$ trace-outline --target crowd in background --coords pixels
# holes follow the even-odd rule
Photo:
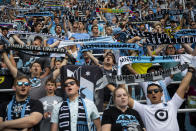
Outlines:
[[[61,56],[56,54],[45,56],[40,52],[13,50],[9,50],[5,53],[1,53],[0,89],[11,89],[14,83],[14,79],[24,75],[28,75],[31,85],[31,90],[29,94],[32,99],[40,100],[44,105],[45,118],[50,117],[52,110],[50,105],[56,104],[60,102],[64,96],[62,93],[62,86],[60,74],[61,67],[69,65],[78,65],[78,56],[81,60],[80,65],[95,65],[99,67],[105,75],[117,75],[118,65],[118,60],[120,56],[151,56],[188,54],[196,56],[195,43],[175,44],[166,43],[161,45],[154,45],[142,46],[146,38],[139,36],[131,36],[125,32],[132,30],[137,32],[166,33],[170,38],[174,38],[176,32],[183,29],[196,29],[196,0],[104,0],[58,0],[54,1],[38,0],[0,0],[0,32],[5,38],[9,40],[10,44],[29,45],[44,47],[58,48],[61,42],[57,37],[66,40],[73,40],[86,39],[111,36],[115,42],[131,43],[135,43],[140,46],[141,51],[129,50],[112,50],[112,49],[81,51],[82,44],[78,44],[64,47],[67,52]],[[173,62],[171,63],[160,63],[156,64],[148,63],[140,63],[126,64],[122,69],[122,75],[146,74],[156,70],[162,70],[172,68],[181,62]],[[99,112],[103,112],[112,102],[112,92],[114,87],[118,86],[114,84],[109,84],[99,92],[99,96],[102,100],[96,105]],[[196,113],[190,113],[178,114],[179,126],[181,131],[190,131],[196,129],[196,122],[192,119],[196,119]],[[172,81],[181,81],[184,77],[183,73],[178,73],[160,82],[159,85],[164,86],[168,92],[168,95],[171,99],[179,86],[179,84],[171,84]],[[193,75],[190,85],[189,91],[187,91],[187,100],[183,103],[181,108],[196,108],[196,86],[195,75]],[[129,95],[138,100],[145,99],[147,92],[145,82],[134,86],[127,85]],[[98,8],[119,9],[128,10],[131,12],[117,13],[105,12],[97,11]],[[181,10],[183,13],[175,15],[168,13],[157,15],[153,15],[164,9],[171,10]],[[8,93],[0,92],[1,103],[12,99],[12,93]],[[9,34],[9,31],[20,31],[35,32],[30,35],[22,34]],[[49,15],[43,16],[24,15],[27,13],[36,13],[39,12],[49,12]],[[47,85],[55,82],[55,89],[50,89]],[[55,35],[54,37],[49,37],[42,35],[44,33]],[[3,50],[4,43],[0,41],[1,50]],[[122,32],[129,36],[121,38]],[[142,122],[140,127],[145,128]],[[51,95],[56,97],[46,98]],[[45,123],[41,124],[43,129]],[[46,123],[51,123],[47,119]],[[64,7],[67,9],[60,9]],[[148,16],[152,16],[145,19]]]

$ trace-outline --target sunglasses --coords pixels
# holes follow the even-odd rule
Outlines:
[[[148,90],[147,92],[148,94],[152,94],[153,91],[155,94],[159,92],[161,90],[159,89],[154,89],[152,90]]]
[[[29,86],[31,84],[28,82],[17,82],[18,87],[19,86],[24,86],[22,85],[26,86]]]
[[[68,87],[69,83],[71,85],[73,85],[77,83],[74,81],[70,81],[72,82],[64,83],[64,87]]]
[[[175,47],[168,47],[168,49],[169,49],[172,50],[170,49],[175,49]]]

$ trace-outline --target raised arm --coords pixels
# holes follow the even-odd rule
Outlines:
[[[65,17],[63,17],[63,28],[66,34],[68,31],[68,29],[66,23]]]
[[[196,56],[196,46],[194,50],[192,53],[193,56]]]
[[[10,71],[13,77],[16,78],[17,76],[18,69],[17,71],[17,69],[12,63],[9,59],[6,52],[3,52],[2,55],[4,59],[5,64],[9,67],[8,68]]]
[[[100,66],[99,61],[99,60],[92,55],[92,52],[91,54],[88,50],[87,53],[87,54],[90,58],[96,65]]]
[[[147,47],[147,51],[149,56],[153,56],[156,55],[154,56],[159,55],[159,53],[167,46],[165,45],[159,45],[161,46],[157,46],[159,47],[153,51],[151,49],[148,45]]]
[[[13,35],[13,38],[17,43],[21,45],[25,45],[25,44],[17,35]],[[30,45],[29,43],[28,45]]]
[[[53,72],[53,79],[55,80],[60,73],[60,69],[59,68],[57,69]],[[65,57],[64,60],[62,62],[60,67],[65,66],[63,65],[67,65],[67,59]]]
[[[49,47],[53,48],[58,46],[60,42],[61,41],[57,41],[52,44],[47,47]]]
[[[192,54],[193,53],[193,49],[191,48],[189,44],[182,44],[182,46],[188,54]]]
[[[108,22],[106,18],[102,15],[102,12],[99,13],[102,20],[106,23]]]
[[[53,21],[52,21],[50,16],[49,21],[51,22],[49,26],[48,27],[49,32],[53,24]]]
[[[188,67],[188,71],[186,75],[181,82],[181,83],[177,91],[176,92],[183,100],[184,98],[184,96],[187,91],[189,87],[189,84],[191,80],[192,76],[195,71],[196,70],[192,67]]]

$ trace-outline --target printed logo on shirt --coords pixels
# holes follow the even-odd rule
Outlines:
[[[59,103],[57,102],[59,101],[54,100],[53,103],[48,103],[48,101],[45,101],[41,104],[43,104],[44,108],[45,111],[51,108],[52,110],[53,106],[54,106]]]
[[[30,79],[31,87],[32,88],[36,88],[41,86],[41,80],[38,78],[32,78],[34,79]]]
[[[1,76],[0,79],[0,84],[4,82],[5,81],[5,77],[3,76]]]
[[[121,114],[123,115],[119,115],[116,121],[116,124],[121,124],[122,127],[128,131],[134,131],[132,130],[136,131],[140,131],[141,128],[138,121],[135,116],[126,114]]]
[[[159,109],[161,110],[157,110],[155,113],[155,118],[159,120],[160,121],[166,121],[168,118],[168,114],[167,110],[165,110]]]

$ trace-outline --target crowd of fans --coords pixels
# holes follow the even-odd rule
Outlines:
[[[151,45],[143,46],[147,38],[140,36],[133,36],[126,32],[128,31],[157,33],[160,34],[166,33],[169,38],[174,38],[176,33],[183,29],[191,29],[196,30],[196,0],[90,0],[57,0],[53,1],[47,0],[0,0],[0,32],[2,36],[0,40],[0,85],[1,89],[15,89],[16,93],[10,92],[0,92],[0,130],[22,130],[27,131],[31,129],[45,131],[54,130],[90,130],[90,126],[89,122],[93,121],[97,130],[105,130],[133,130],[137,131],[144,130],[150,131],[157,130],[157,125],[161,125],[160,129],[164,129],[170,128],[170,130],[191,131],[196,130],[196,113],[183,113],[176,115],[178,109],[182,103],[181,108],[196,108],[196,84],[195,65],[190,65],[186,76],[181,72],[159,81],[147,82],[141,82],[134,86],[126,85],[128,92],[124,86],[111,83],[99,91],[99,95],[101,99],[97,105],[87,100],[83,101],[78,95],[80,85],[76,78],[69,77],[62,81],[60,75],[61,71],[61,67],[69,65],[78,65],[80,62],[80,66],[95,65],[101,69],[104,75],[112,76],[117,75],[119,57],[124,56],[160,56],[190,54],[191,57],[196,55],[195,43],[164,43],[161,45]],[[7,50],[4,45],[7,44],[2,38],[9,40],[9,44],[13,44],[44,47],[58,48],[62,40],[77,40],[95,38],[112,37],[113,41],[125,43],[135,43],[140,47],[140,51],[132,50],[124,50],[110,49],[81,51],[82,44],[81,43],[64,47],[66,54],[54,54],[46,55],[42,52],[17,50],[13,49]],[[132,99],[128,99],[129,94],[133,98],[138,100],[143,99],[147,99],[147,105],[153,105],[163,102],[168,103],[170,110],[177,109],[174,112],[166,114],[178,119],[178,125],[173,119],[165,120],[160,119],[160,122],[172,120],[174,127],[170,126],[166,127],[168,123],[160,124],[155,121],[154,127],[147,123],[154,122],[154,118],[148,114],[142,113],[142,110],[151,110],[146,106],[143,107]],[[122,75],[130,75],[143,74],[172,68],[181,63],[179,62],[165,63],[137,63],[127,64],[122,67]],[[100,10],[102,8],[123,10],[123,13],[108,12],[104,12]],[[62,115],[67,112],[70,118],[59,118],[59,114]],[[86,113],[84,120],[76,115],[78,113]],[[30,105],[30,110],[23,114],[23,108],[26,108]],[[76,122],[68,125],[64,126],[62,120],[68,122]],[[104,112],[102,123],[98,112]],[[182,37],[196,37],[196,33],[190,36],[183,35]],[[13,123],[3,123],[3,121],[12,120],[13,118]],[[68,106],[68,111],[65,109],[61,110],[62,106]],[[19,31],[15,34],[10,34],[9,31]],[[159,13],[166,9],[168,13]],[[171,84],[172,81],[178,81],[177,84]],[[160,96],[161,100],[157,102],[153,99],[158,99]],[[29,115],[27,119],[22,119],[25,115]],[[54,37],[45,35],[44,34],[53,34]],[[187,90],[185,96],[182,90]],[[77,124],[81,121],[86,124]],[[181,13],[171,13],[173,12],[181,11]],[[184,77],[184,83],[180,84]],[[9,113],[11,113],[11,119],[9,119]],[[181,99],[187,98],[185,102]],[[72,96],[72,89],[75,94]],[[27,34],[22,34],[23,30]],[[134,128],[129,125],[137,126]],[[24,95],[23,99],[19,97]],[[65,95],[69,98],[67,101]],[[116,106],[110,108],[113,104]],[[14,119],[20,120],[15,122]],[[31,32],[30,36],[27,32]],[[172,104],[176,106],[170,107]],[[40,12],[40,15],[35,14]],[[8,100],[8,103],[3,103]],[[148,95],[155,95],[154,97]],[[75,98],[78,98],[76,102]]]

